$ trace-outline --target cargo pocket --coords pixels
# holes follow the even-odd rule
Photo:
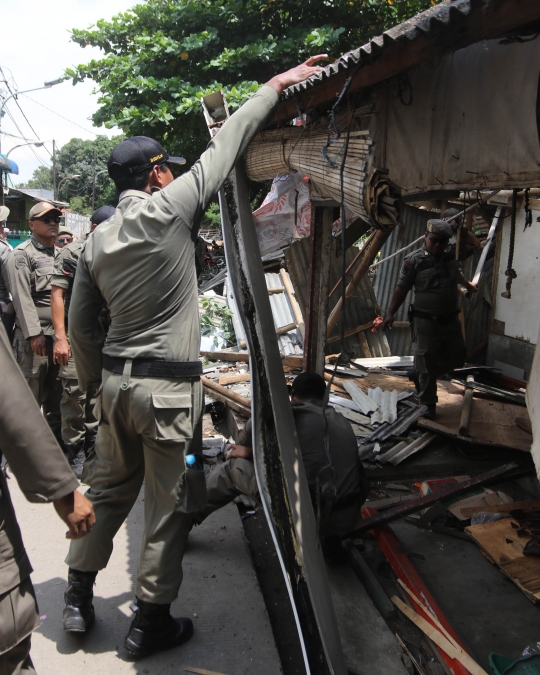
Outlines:
[[[50,290],[51,285],[52,273],[52,268],[48,267],[42,268],[37,268],[34,273],[34,281],[35,289],[37,293],[44,292]]]
[[[207,495],[206,482],[204,470],[197,470],[186,467],[185,471],[179,482],[176,511],[188,514],[193,514],[201,511],[205,509],[207,505]]]
[[[152,403],[155,421],[155,440],[180,441],[191,439],[193,434],[192,427],[192,407],[191,392],[187,393],[182,393],[152,394]]]

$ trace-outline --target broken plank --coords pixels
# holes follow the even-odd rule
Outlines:
[[[287,334],[289,332],[297,329],[297,324],[293,322],[289,324],[276,328],[276,335],[279,336]],[[248,346],[245,340],[240,340],[240,346],[243,350]]]
[[[401,600],[401,599],[393,595],[392,600],[397,607],[428,637],[453,660],[457,661],[473,675],[487,675],[489,674],[462,649],[457,649],[448,639],[429,623]]]
[[[349,534],[350,539],[356,537],[368,530],[379,527],[392,521],[419,511],[437,501],[468,492],[472,489],[497,479],[515,470],[519,466],[514,463],[510,463],[471,478],[449,487],[434,491],[433,493],[394,507],[383,513],[378,513],[365,519],[353,532]],[[362,510],[363,515],[366,511],[366,506]]]
[[[212,381],[205,377],[201,377],[204,387],[209,396],[229,406],[235,411],[246,417],[251,417],[251,402],[247,399],[236,394]]]
[[[201,356],[207,359],[216,361],[249,362],[249,352],[232,352],[221,350],[215,351],[200,351]],[[284,367],[285,366],[302,368],[302,356],[290,355],[286,356],[282,356],[281,361]]]
[[[218,379],[218,384],[222,386],[235,383],[242,382],[246,382],[250,381],[251,377],[250,373],[242,373],[244,374],[228,375],[223,376]]]
[[[514,510],[533,511],[540,510],[540,500],[526,500],[488,506],[478,507],[469,507],[461,509],[461,512],[464,517],[469,518],[476,513],[480,512],[499,513],[509,513]]]
[[[200,675],[225,675],[222,673],[220,673],[216,671],[212,671],[204,669],[188,666],[184,668],[185,671],[193,673],[196,673]]]

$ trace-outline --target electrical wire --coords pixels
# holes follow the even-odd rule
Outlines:
[[[35,150],[31,143],[27,138],[23,136],[23,139],[28,143],[28,147],[33,154],[36,158],[43,166],[47,166],[39,156]],[[23,134],[22,130],[21,130],[11,112],[7,108],[5,111],[8,116],[11,120],[19,132],[19,133]]]
[[[16,104],[28,125],[36,136],[39,136],[29,121],[26,115],[19,104],[17,96],[17,92],[12,90],[8,82],[5,77],[2,66],[0,66],[0,73],[2,74],[3,80],[7,87],[9,92],[13,97]]]
[[[99,134],[83,127],[77,123],[62,115],[54,110],[49,108],[26,94],[23,94],[25,97],[49,111],[63,119],[80,128],[87,132],[92,134],[97,137]]]

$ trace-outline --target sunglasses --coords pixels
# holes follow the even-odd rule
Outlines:
[[[46,224],[54,223],[55,224],[60,224],[61,220],[61,216],[44,216],[42,217],[32,219],[35,221],[41,221],[45,223]]]
[[[61,237],[63,238],[59,238],[58,242],[62,244],[72,243],[73,239],[72,237]]]
[[[448,240],[447,238],[441,238],[435,237],[432,235],[428,235],[428,240],[434,244],[445,244],[449,241]]]

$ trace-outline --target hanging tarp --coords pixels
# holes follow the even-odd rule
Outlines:
[[[419,66],[381,85],[375,94],[376,110],[368,125],[374,141],[374,166],[388,169],[390,179],[402,188],[403,195],[432,191],[480,188],[484,189],[540,185],[540,150],[537,106],[540,64],[540,37],[528,42],[503,44],[498,40],[482,42],[460,50],[438,61]]]

